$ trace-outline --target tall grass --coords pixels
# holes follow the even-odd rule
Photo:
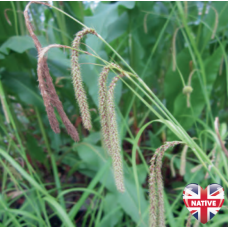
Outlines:
[[[228,177],[227,159],[222,149],[221,139],[218,134],[218,129],[213,130],[214,124],[214,118],[210,103],[210,97],[206,90],[207,84],[207,79],[203,59],[197,44],[197,40],[192,36],[191,27],[187,22],[183,4],[182,2],[177,2],[171,5],[171,12],[168,17],[151,52],[151,54],[141,75],[138,75],[134,70],[127,62],[101,35],[97,34],[97,38],[112,52],[112,58],[118,58],[118,60],[123,66],[123,71],[114,65],[110,70],[117,75],[122,72],[126,77],[119,77],[124,86],[132,92],[132,97],[128,105],[125,116],[118,112],[122,119],[122,130],[127,129],[129,138],[124,139],[132,145],[132,149],[131,158],[128,154],[124,154],[125,159],[128,159],[133,171],[133,182],[136,187],[137,199],[133,199],[136,203],[140,218],[138,224],[132,223],[128,213],[117,225],[121,226],[142,225],[148,226],[149,222],[147,218],[149,213],[149,206],[146,211],[142,211],[141,195],[148,191],[142,193],[140,189],[141,185],[140,178],[138,174],[137,156],[139,156],[148,175],[150,174],[148,163],[144,156],[139,143],[141,136],[146,128],[156,123],[162,124],[165,129],[169,129],[181,143],[184,143],[195,156],[194,161],[199,164],[202,168],[193,173],[189,181],[190,184],[200,172],[207,172],[210,178],[203,181],[205,185],[211,182],[221,182],[226,192],[228,188]],[[16,116],[12,111],[12,105],[7,98],[3,84],[0,80],[0,95],[5,117],[8,124],[1,124],[1,129],[4,133],[4,138],[8,143],[8,147],[0,148],[2,175],[1,185],[2,191],[1,198],[0,221],[3,226],[51,226],[50,222],[52,218],[58,218],[61,226],[73,226],[77,225],[76,217],[80,215],[80,210],[83,205],[87,205],[86,200],[91,200],[91,204],[86,208],[87,210],[83,220],[83,225],[96,226],[102,225],[102,221],[110,218],[117,212],[111,207],[110,213],[103,216],[102,209],[106,203],[104,196],[105,192],[103,182],[100,181],[111,168],[111,159],[107,159],[105,164],[94,176],[87,187],[71,187],[65,190],[61,183],[59,176],[55,153],[51,150],[50,139],[47,134],[38,109],[36,107],[34,115],[38,123],[40,134],[43,140],[44,146],[50,159],[50,164],[46,163],[47,169],[52,171],[54,183],[44,184],[39,175],[39,170],[31,164],[28,158],[27,153],[26,143],[19,129]],[[162,42],[165,29],[168,24],[173,17],[177,20],[181,32],[187,45],[193,62],[196,69],[199,69],[195,73],[199,77],[201,88],[203,92],[206,106],[206,123],[201,123],[201,119],[195,119],[195,125],[198,122],[206,127],[201,132],[197,131],[199,140],[199,144],[191,137],[158,97],[146,83],[143,79],[148,66],[157,48]],[[164,198],[165,218],[163,222],[159,221],[162,225],[177,226],[184,224],[188,216],[188,212],[184,206],[177,213],[177,209],[182,199],[182,192],[176,195],[174,200],[164,189]],[[145,119],[151,114],[156,117],[154,120],[146,123],[142,122],[141,126],[136,135],[133,134],[128,126],[128,118],[130,110],[134,109],[134,101],[137,99],[142,103],[147,111],[142,118]],[[57,15],[57,19],[60,30],[64,30],[64,22],[65,16],[73,20],[87,30],[89,28],[81,22],[59,8],[55,4],[51,6],[46,3]],[[206,154],[201,139],[201,135],[204,135],[204,146],[209,140],[214,143],[214,147],[218,149],[222,160],[217,167],[211,158],[213,153]],[[66,195],[70,193],[83,192],[75,204],[70,207],[66,206]],[[109,63],[95,52],[89,56],[100,60],[103,67],[108,67]],[[224,47],[216,34],[215,37],[222,49],[227,71],[227,58]],[[19,209],[12,209],[15,202],[22,197],[25,201]],[[226,222],[225,217],[221,217],[221,221],[217,221],[208,225],[216,226]],[[79,52],[87,54],[87,52],[79,49],[79,44],[75,47],[69,48],[74,52]],[[63,34],[61,40],[67,45],[67,40]],[[75,145],[81,147],[87,142],[83,142]],[[171,158],[170,153],[165,153],[164,157]],[[90,222],[85,221],[91,212]],[[14,140],[8,135],[14,135],[17,140]],[[23,159],[24,163],[20,165],[19,158]],[[149,150],[155,151],[156,148],[148,147]],[[21,177],[23,181],[20,181],[15,174]],[[48,185],[55,186],[51,190]],[[186,153],[184,159],[188,159]],[[180,214],[176,218],[174,214]],[[16,14],[15,6],[13,12]],[[113,106],[111,111],[115,111]],[[12,149],[16,153],[11,153]],[[103,155],[99,155],[104,160]],[[93,151],[96,153],[96,147]],[[227,212],[226,208],[223,212]],[[190,221],[188,218],[188,226]]]

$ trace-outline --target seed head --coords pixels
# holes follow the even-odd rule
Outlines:
[[[174,160],[176,156],[176,155],[177,154],[173,155],[170,161],[170,167],[172,175],[172,177],[176,177],[176,172],[174,166]]]
[[[186,158],[188,147],[189,146],[185,145],[182,151],[181,156],[181,160],[180,171],[180,175],[183,176],[185,175],[186,162]]]
[[[51,7],[49,3],[43,2],[29,2],[26,6],[24,13],[25,20],[26,24],[26,26],[32,38],[37,49],[38,55],[39,56],[38,63],[37,71],[38,75],[39,86],[44,102],[50,124],[52,128],[55,133],[59,133],[60,131],[58,122],[54,113],[54,108],[55,106],[66,128],[68,133],[72,138],[75,141],[79,141],[79,138],[78,133],[76,129],[70,121],[64,111],[63,108],[61,101],[59,99],[52,81],[52,77],[50,75],[49,70],[46,59],[43,55],[48,51],[50,47],[48,47],[43,50],[41,45],[33,30],[29,17],[28,13],[29,7],[32,3],[36,3],[46,5],[50,7]],[[41,51],[43,53],[40,55]]]
[[[68,133],[72,138],[75,141],[79,141],[79,136],[77,131],[68,118],[65,112],[64,112],[62,104],[57,94],[56,93],[55,88],[53,84],[51,76],[50,77],[48,66],[46,61],[45,54],[50,48],[57,47],[65,47],[64,45],[60,45],[54,44],[55,45],[50,45],[42,49],[43,48],[40,49],[38,59],[38,63],[37,72],[38,76],[39,86],[44,102],[45,107],[47,112],[50,124],[52,128],[55,133],[59,133],[60,132],[59,127],[59,125],[55,115],[53,107],[57,107],[56,108],[66,128]]]
[[[104,142],[106,148],[109,154],[110,156],[111,154],[111,145],[110,138],[108,113],[107,102],[107,90],[106,81],[110,68],[109,66],[105,66],[100,74],[99,81],[99,109],[101,125],[101,129]]]
[[[111,64],[104,67],[100,75],[99,80],[99,111],[101,119],[101,126],[102,134],[105,146],[109,154],[112,158],[115,182],[117,187],[118,191],[123,192],[125,191],[123,175],[123,171],[121,154],[121,150],[119,142],[118,130],[117,125],[115,112],[114,97],[114,90],[116,83],[120,77],[124,76],[122,75],[118,76],[114,78],[110,85],[108,93],[107,90],[106,81],[110,68],[119,68],[119,66],[115,64]]]
[[[52,106],[48,87],[44,80],[44,76],[46,68],[45,64],[46,60],[43,53],[43,55],[39,55],[37,68],[37,72],[39,84],[39,88],[41,92],[41,94],[43,98],[44,104],[48,117],[50,125],[52,129],[55,133],[60,133],[59,124],[57,120],[55,115],[53,106]],[[42,49],[41,47],[40,52],[41,54]]]
[[[71,61],[72,67],[72,71],[73,85],[75,93],[76,98],[79,105],[80,110],[84,127],[89,130],[92,128],[91,117],[88,104],[87,99],[86,93],[84,89],[81,75],[79,62],[78,60],[79,54],[78,50],[73,50],[72,53]],[[80,44],[80,40],[87,34],[92,34],[97,35],[97,33],[92,29],[85,29],[83,30],[78,32],[71,46],[75,49],[79,49]]]
[[[119,78],[124,76],[122,75],[121,75],[116,77],[115,77],[110,84],[107,98],[108,114],[109,131],[110,135],[111,149],[111,154],[113,162],[113,165],[115,180],[117,188],[120,192],[124,192],[125,190],[124,184],[123,169],[121,154],[120,142],[119,137],[117,123],[115,110],[114,95],[114,91],[116,83],[119,79]]]
[[[157,226],[158,208],[158,204],[157,187],[156,179],[155,166],[155,160],[157,155],[156,152],[155,153],[151,159],[150,173],[149,180],[149,192],[150,210],[150,219],[149,223],[151,227],[155,227]]]
[[[162,158],[164,154],[165,151],[169,148],[181,143],[182,142],[175,141],[173,142],[168,142],[157,149],[151,160],[150,172],[149,183],[149,188],[150,208],[150,226],[157,227],[155,226],[160,226],[164,227],[165,225],[165,215],[164,206],[163,187],[163,183],[161,171],[162,162]],[[156,192],[156,185],[157,187],[157,195]],[[156,166],[155,164],[156,161]]]
[[[186,227],[191,227],[191,219],[192,215],[193,214],[189,213],[186,224]]]

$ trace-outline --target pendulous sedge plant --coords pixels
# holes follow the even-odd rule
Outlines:
[[[121,154],[121,150],[119,136],[117,127],[117,123],[115,111],[114,96],[114,91],[116,83],[119,79],[120,78],[124,76],[122,73],[121,75],[114,77],[109,87],[107,99],[108,114],[108,118],[110,137],[111,150],[110,153],[112,158],[115,180],[117,188],[120,192],[124,192],[125,190],[124,184],[123,169]]]
[[[105,66],[100,74],[99,81],[99,109],[101,125],[101,129],[104,143],[107,150],[110,155],[111,155],[111,151],[110,132],[109,125],[108,121],[109,121],[108,117],[107,98],[107,88],[106,81],[110,68],[110,66]]]
[[[121,155],[121,151],[116,120],[114,100],[114,90],[117,80],[124,75],[128,77],[157,108],[158,112],[134,90],[126,83],[126,84],[134,93],[171,131],[175,133],[178,138],[191,148],[203,165],[209,171],[207,165],[212,163],[208,157],[186,132],[182,127],[156,96],[137,74],[129,67],[132,73],[124,72],[119,66],[111,63],[104,67],[100,74],[99,83],[99,109],[101,124],[102,134],[106,149],[112,158],[115,181],[118,190],[122,192],[125,190],[124,186],[122,162]],[[54,113],[54,108],[57,109],[68,132],[75,141],[79,140],[77,131],[66,116],[61,103],[56,93],[48,68],[46,59],[44,55],[50,47],[42,48],[32,29],[28,15],[28,8],[31,3],[29,3],[26,8],[25,12],[26,24],[31,36],[33,39],[39,55],[38,66],[38,75],[39,85],[50,124],[54,132],[59,133],[59,125]],[[149,183],[150,215],[150,226],[165,226],[165,218],[163,194],[163,184],[161,171],[162,163],[162,158],[166,150],[171,147],[181,143],[180,141],[168,142],[164,145],[158,148],[151,160]],[[86,28],[78,33],[73,41],[72,54],[72,72],[73,82],[76,98],[79,105],[84,127],[88,130],[92,128],[90,113],[85,92],[83,87],[78,59],[80,42],[84,35],[89,33],[95,35],[112,49],[103,38],[92,29]],[[107,90],[106,80],[109,72],[113,68],[125,73],[115,77]],[[216,167],[212,168],[228,186],[228,183]],[[173,70],[176,70],[175,47],[175,37],[174,40],[174,55],[173,53],[174,61]],[[185,87],[184,94],[190,94],[193,89],[189,87]],[[117,56],[121,59],[124,64],[126,62],[115,52]],[[41,3],[42,4],[50,6],[49,4]],[[62,45],[53,46],[63,47]],[[178,30],[176,30],[175,35],[176,36]]]
[[[107,92],[106,80],[109,72],[112,67],[116,68],[121,69],[118,65],[111,63],[113,64],[104,67],[100,75],[99,80],[99,109],[101,120],[101,126],[104,143],[109,155],[112,157],[115,181],[117,188],[121,193],[125,191],[122,166],[121,151],[119,143],[119,137],[118,132],[115,112],[114,97],[114,90],[117,80],[124,75],[121,74],[120,76],[116,76],[111,83]]]
[[[85,91],[83,87],[80,69],[80,66],[78,60],[79,56],[79,52],[75,49],[79,49],[80,44],[80,40],[86,35],[88,34],[92,34],[97,35],[97,34],[94,29],[86,28],[76,34],[76,36],[72,44],[73,49],[72,52],[71,62],[72,66],[71,67],[73,82],[74,89],[76,98],[79,105],[82,118],[82,121],[85,128],[89,130],[92,128],[91,118],[89,109],[86,95]]]
[[[186,224],[186,227],[191,227],[191,219],[192,215],[193,214],[189,213]]]
[[[39,86],[44,102],[44,103],[48,117],[52,130],[56,133],[60,133],[59,124],[56,118],[54,111],[54,107],[56,108],[66,128],[68,133],[72,138],[75,141],[79,141],[79,137],[78,133],[76,129],[70,121],[67,116],[63,109],[62,103],[61,102],[57,94],[50,75],[46,59],[43,55],[38,62],[38,76]],[[24,13],[25,20],[26,24],[26,26],[33,40],[38,52],[39,56],[42,50],[42,47],[38,39],[34,33],[30,22],[28,13],[29,7],[33,2],[29,2],[26,7]],[[43,2],[40,3],[48,6],[50,5]]]
[[[151,160],[149,182],[149,190],[150,210],[150,219],[149,223],[151,227],[155,227],[159,226],[164,227],[165,225],[165,215],[164,206],[163,187],[163,183],[161,171],[162,162],[162,158],[166,150],[172,147],[181,143],[183,143],[179,141],[175,141],[171,142],[167,142],[156,150]]]
[[[99,107],[101,119],[102,133],[106,148],[112,159],[113,163],[114,175],[116,186],[118,191],[123,192],[125,191],[124,183],[121,153],[115,112],[114,97],[114,90],[117,80],[124,75],[123,74],[118,77],[115,77],[110,85],[109,91],[107,91],[106,80],[110,69],[114,68],[123,71],[117,64],[111,63],[107,66],[105,66],[100,75],[99,84],[100,84],[99,95],[100,98]],[[56,107],[63,122],[66,127],[68,133],[75,141],[79,141],[78,132],[69,120],[63,110],[62,105],[56,93],[49,71],[45,55],[49,49],[54,47],[61,48],[71,48],[67,46],[55,44],[42,48],[36,36],[33,31],[28,14],[28,9],[31,3],[31,1],[26,7],[24,14],[27,27],[38,51],[38,61],[37,70],[39,86],[51,127],[55,133],[60,133],[59,125],[54,112],[54,107]],[[83,86],[79,62],[78,63],[80,42],[85,35],[90,34],[98,35],[94,29],[87,28],[78,32],[72,44],[72,52],[71,61],[72,65],[71,69],[74,89],[76,98],[79,105],[84,127],[89,130],[92,128],[90,113],[87,100],[86,93]]]

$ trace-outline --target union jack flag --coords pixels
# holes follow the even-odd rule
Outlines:
[[[206,189],[202,189],[198,184],[193,183],[186,186],[183,192],[183,200],[186,206],[192,215],[202,223],[204,224],[206,223],[213,218],[220,209],[222,207],[224,200],[224,191],[223,187],[218,184],[212,184],[208,185]]]

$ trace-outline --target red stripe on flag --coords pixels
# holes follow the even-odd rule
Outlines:
[[[191,194],[187,193],[184,191],[183,190],[183,194],[187,196],[193,196]]]
[[[198,210],[193,210],[189,212],[192,214],[194,213]]]
[[[220,190],[215,193],[210,196],[216,196],[221,193],[221,190]]]

